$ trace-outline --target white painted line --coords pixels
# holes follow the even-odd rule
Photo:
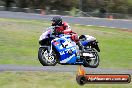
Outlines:
[[[93,26],[100,27],[113,28],[113,29],[118,27],[114,27],[102,26],[90,25],[77,24],[74,25],[85,26]],[[130,29],[128,28],[117,28],[120,29]]]

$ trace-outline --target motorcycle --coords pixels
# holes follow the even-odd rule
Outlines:
[[[90,67],[94,68],[98,67],[99,63],[99,57],[98,52],[100,52],[100,50],[98,46],[98,43],[94,37],[87,35],[82,35],[79,37],[80,41],[84,47],[84,49],[83,51],[79,50],[79,48],[73,40],[71,40],[71,35],[59,34],[56,32],[55,31],[55,27],[52,26],[48,28],[47,29],[45,32],[43,32],[39,39],[39,42],[40,46],[38,52],[38,58],[40,62],[43,66],[55,66],[58,62],[58,64],[67,65],[83,65],[85,67]]]

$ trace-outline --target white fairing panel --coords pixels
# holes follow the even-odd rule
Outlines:
[[[39,41],[44,39],[48,37],[47,36],[49,33],[49,31],[44,32],[41,36],[40,35]]]
[[[91,41],[92,41],[96,40],[96,38],[92,36],[88,35],[84,35],[86,36],[86,40]]]
[[[44,30],[42,34],[39,39],[40,40],[42,40],[48,37],[46,36],[51,33],[53,30],[54,26],[51,26],[47,28],[45,32]]]

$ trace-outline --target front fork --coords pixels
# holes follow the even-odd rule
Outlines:
[[[50,57],[52,54],[52,50],[53,50],[52,46],[52,42],[50,46],[43,45],[45,46],[40,46],[40,48],[46,48],[49,55]]]

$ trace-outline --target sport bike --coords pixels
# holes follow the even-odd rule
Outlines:
[[[43,32],[39,39],[39,42],[40,46],[38,52],[38,58],[40,62],[43,66],[55,66],[58,62],[58,64],[67,65],[82,65],[86,67],[90,67],[94,68],[98,67],[99,63],[99,57],[98,52],[100,52],[100,50],[98,46],[98,42],[97,42],[96,38],[93,37],[89,35],[82,35],[79,37],[80,41],[84,47],[83,51],[81,51],[76,43],[71,39],[71,35],[70,34],[64,35],[66,34],[60,34],[56,32],[55,31],[55,27],[52,26],[48,28],[47,29],[45,32]]]

